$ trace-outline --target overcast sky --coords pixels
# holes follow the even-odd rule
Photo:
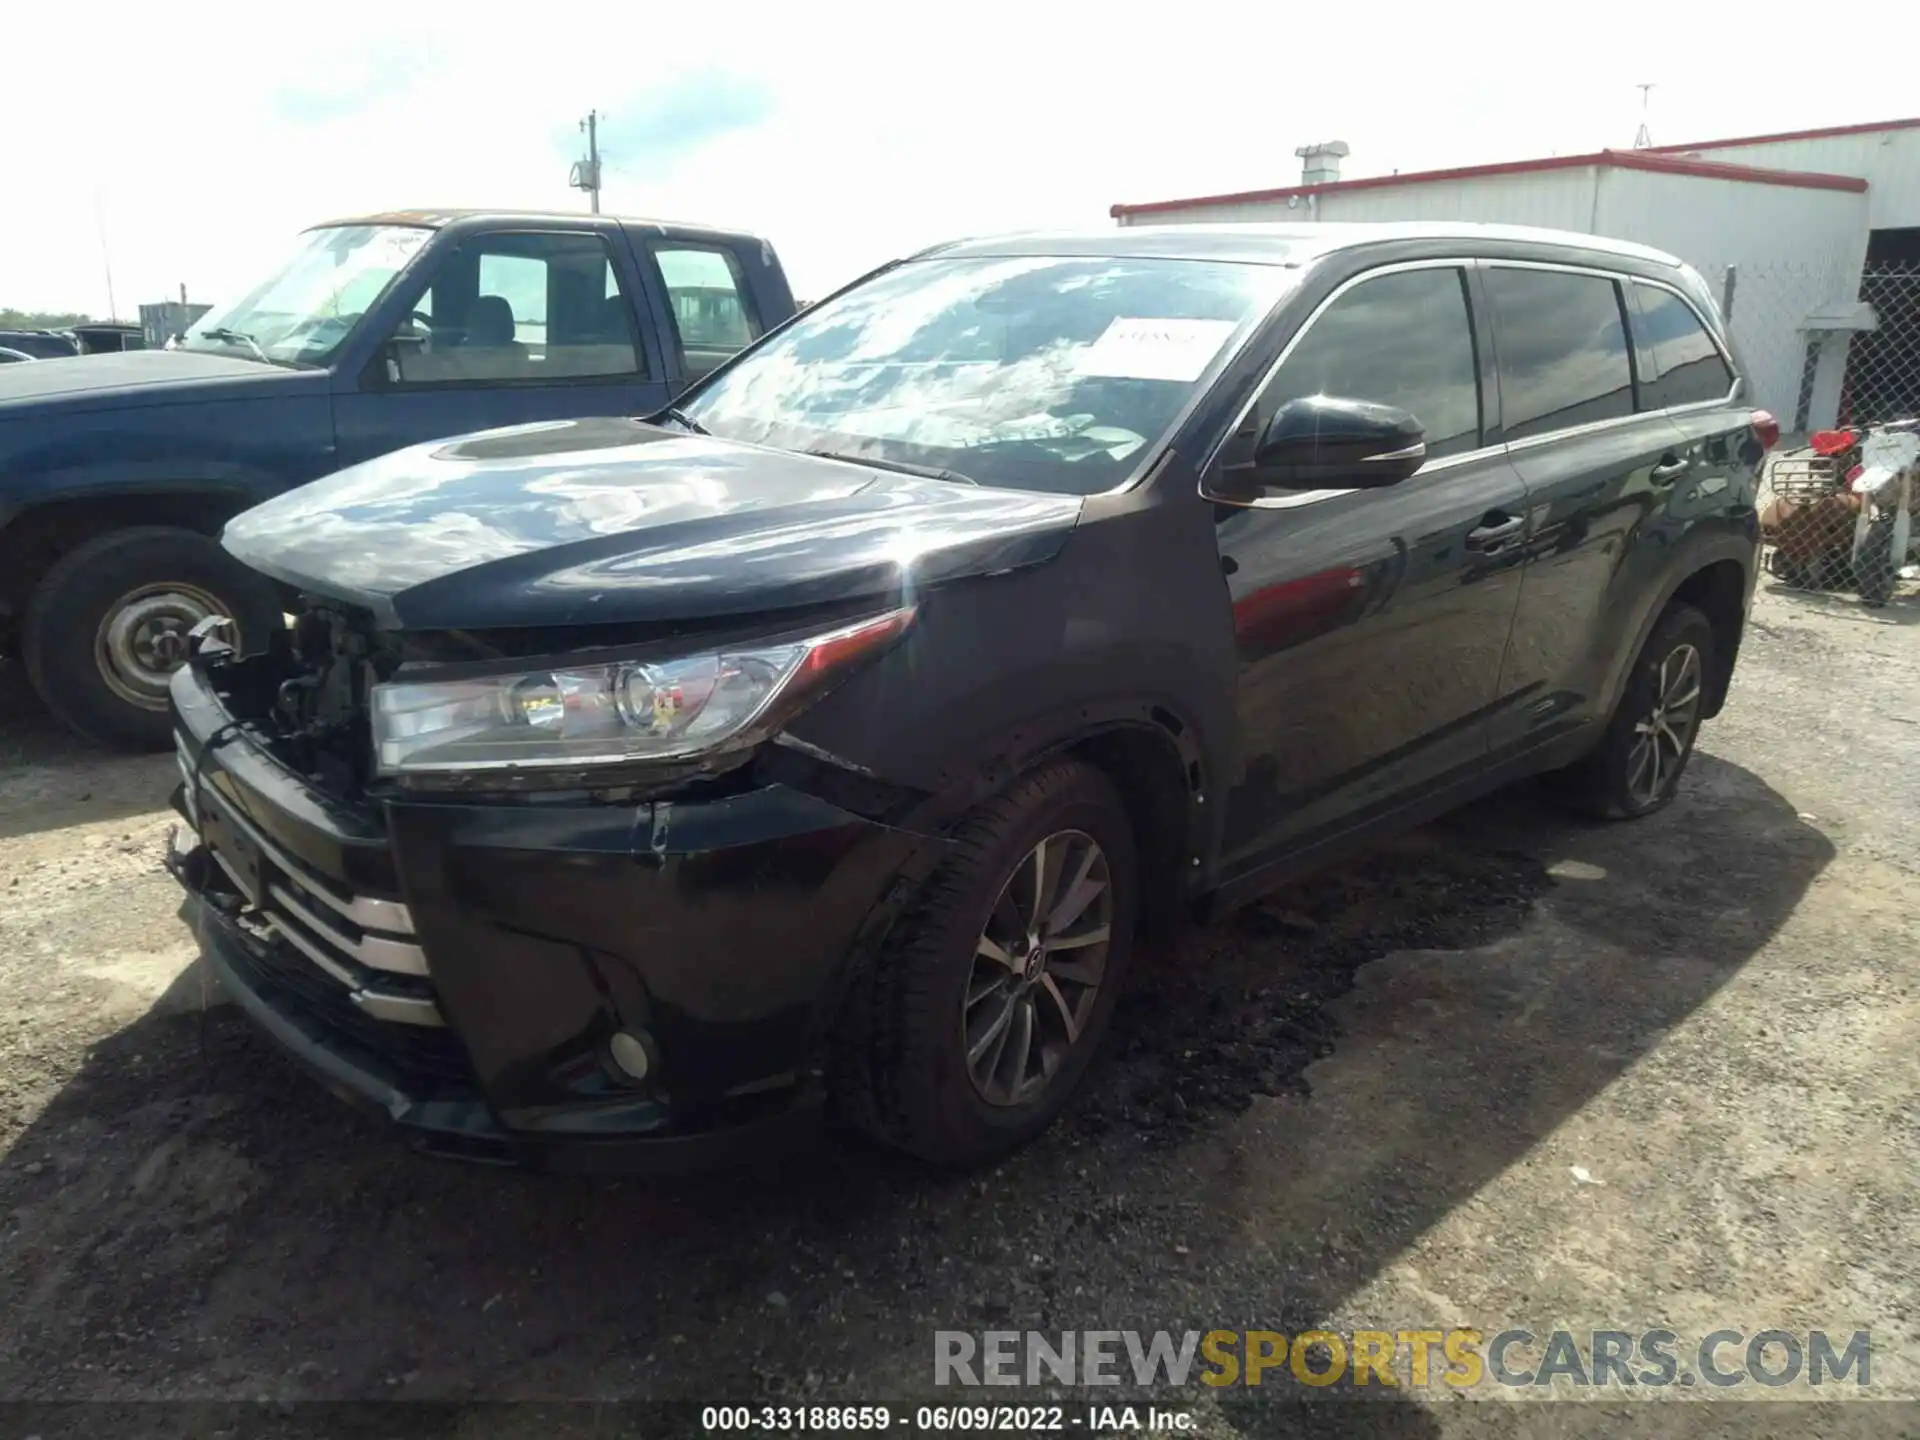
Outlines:
[[[187,288],[192,299],[229,300],[275,263],[303,225],[357,211],[426,205],[585,208],[566,176],[584,143],[576,122],[592,106],[604,112],[605,209],[745,226],[773,239],[802,298],[815,298],[875,262],[954,235],[1053,225],[1106,225],[1109,204],[1296,182],[1295,146],[1337,138],[1352,145],[1348,176],[1629,146],[1639,120],[1637,82],[1655,82],[1651,120],[1656,143],[1889,118],[1912,110],[1911,88],[1875,86],[1860,47],[1912,57],[1920,21],[1883,12],[1838,65],[1801,68],[1805,5],[1667,2],[1576,25],[1539,4],[1289,6],[1192,0],[1077,5],[966,0],[966,4],[702,3],[330,0],[321,8],[183,3],[100,12],[85,4],[19,5],[8,19],[8,117],[0,141],[0,305],[106,312],[99,224],[103,221],[119,313]]]

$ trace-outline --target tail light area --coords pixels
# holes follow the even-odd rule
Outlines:
[[[1752,412],[1750,423],[1753,433],[1764,451],[1771,451],[1778,445],[1780,434],[1780,425],[1771,412],[1763,409],[1757,409]]]

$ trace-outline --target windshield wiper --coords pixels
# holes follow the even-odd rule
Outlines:
[[[199,331],[199,336],[230,344],[240,344],[249,348],[258,359],[269,364],[275,363],[252,336],[229,327],[218,327]]]
[[[852,464],[869,466],[912,475],[978,487],[982,483],[967,475],[948,469],[920,465],[904,461],[841,453],[825,449],[812,449],[802,452],[813,456]]]
[[[694,434],[705,436],[712,433],[677,406],[670,406],[659,412],[662,417],[673,421]]]

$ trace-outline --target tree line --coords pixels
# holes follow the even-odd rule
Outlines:
[[[92,317],[86,313],[25,311],[0,306],[0,330],[38,330],[42,329],[61,330],[80,324],[92,323]]]

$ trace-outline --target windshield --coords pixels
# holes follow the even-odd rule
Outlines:
[[[295,365],[323,364],[431,236],[430,229],[397,226],[339,226],[307,231],[291,261],[236,302],[210,311],[186,331],[181,348],[235,353]]]
[[[1267,265],[1153,259],[1022,256],[910,261],[816,307],[681,402],[681,411],[717,436],[773,446],[947,470],[983,484],[1081,495],[1112,489],[1125,481],[1172,425],[1196,390],[1294,280],[1294,272]]]

